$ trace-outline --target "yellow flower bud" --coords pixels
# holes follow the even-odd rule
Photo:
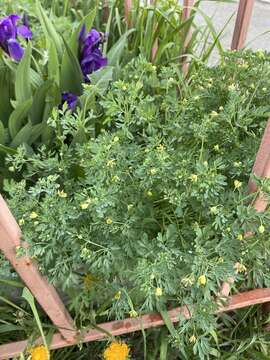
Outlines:
[[[38,214],[35,212],[31,212],[29,216],[30,219],[34,219],[38,217]]]
[[[202,276],[199,276],[198,280],[198,284],[202,286],[204,286],[205,285],[207,280],[205,275],[200,275]]]
[[[157,287],[155,293],[156,296],[158,297],[162,296],[163,292],[161,288],[159,287]]]

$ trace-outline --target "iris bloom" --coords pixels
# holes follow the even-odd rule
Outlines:
[[[32,39],[32,33],[28,26],[26,22],[24,24],[17,26],[17,22],[22,18],[16,14],[12,14],[8,16],[0,19],[0,47],[16,61],[20,61],[24,54],[24,50],[19,43],[18,38],[20,36],[26,39]]]
[[[62,92],[62,105],[66,102],[69,110],[73,110],[76,106],[78,99],[78,97],[74,94],[68,92],[64,92],[63,94]]]
[[[84,24],[80,33],[79,40],[79,59],[82,72],[83,73],[85,82],[89,82],[88,75],[107,65],[107,58],[103,57],[101,49],[104,41],[104,36],[95,29],[91,29],[89,33],[86,33],[86,29]]]

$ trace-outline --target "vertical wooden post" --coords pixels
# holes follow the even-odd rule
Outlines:
[[[76,335],[76,330],[74,326],[73,321],[56,291],[40,273],[35,263],[27,256],[16,257],[16,250],[24,245],[21,240],[21,231],[16,221],[12,215],[1,195],[0,196],[0,249],[4,254],[39,303],[54,324],[59,330],[62,336],[68,341],[73,339]]]
[[[235,25],[233,37],[231,47],[232,50],[236,50],[240,49],[244,47],[250,22],[252,14],[254,4],[254,0],[240,0],[239,3],[238,11]]]
[[[196,0],[184,0],[183,3],[183,14],[182,18],[184,22],[185,21],[189,18],[191,13],[191,9],[194,4],[194,1]],[[185,39],[184,46],[183,45],[184,52],[183,50],[184,54],[185,54],[192,36],[192,33],[190,29]],[[184,56],[181,61],[182,61],[182,69],[184,74],[186,75],[188,72],[189,65],[187,61],[187,57],[185,56]]]
[[[132,7],[132,0],[124,0],[124,7],[125,19],[128,26],[130,25],[130,14]]]

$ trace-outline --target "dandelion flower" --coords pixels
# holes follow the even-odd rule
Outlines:
[[[153,195],[154,194],[150,191],[147,191],[147,196],[152,197]]]
[[[136,318],[138,315],[137,311],[135,311],[134,309],[130,311],[129,314],[131,318]]]
[[[155,175],[157,173],[157,169],[155,168],[151,168],[150,170],[150,174],[153,175]]]
[[[265,232],[265,227],[262,225],[260,225],[258,229],[258,231],[261,235],[262,234]]]
[[[218,144],[214,146],[214,150],[217,151],[219,151],[219,145]]]
[[[228,90],[230,91],[234,91],[236,88],[235,84],[232,84],[228,86]]]
[[[105,349],[103,356],[104,356],[104,360],[127,360],[130,352],[129,348],[127,344],[114,341]]]
[[[25,224],[25,220],[24,219],[20,219],[19,222],[20,227],[21,226]]]
[[[31,360],[49,360],[49,355],[48,351],[45,346],[41,345],[42,346],[39,346],[32,348],[29,349],[29,353],[31,354]]]
[[[113,220],[110,218],[107,218],[106,222],[109,226],[110,225],[113,223]]]
[[[236,271],[236,273],[245,273],[247,270],[246,266],[244,264],[237,262],[236,264],[235,262],[234,268]]]
[[[114,295],[114,299],[116,300],[119,300],[121,297],[121,291],[119,291]]]

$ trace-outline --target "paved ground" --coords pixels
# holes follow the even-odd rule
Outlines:
[[[255,0],[254,8],[248,36],[247,43],[254,49],[259,49],[263,48],[270,51],[270,0]],[[231,41],[233,32],[236,14],[238,6],[238,2],[226,4],[221,1],[212,1],[206,0],[202,2],[201,8],[208,16],[212,17],[217,31],[221,30],[232,14],[234,14],[233,18],[228,25],[222,37],[222,43],[225,48],[230,48]],[[199,17],[197,22],[203,23],[203,19]],[[269,33],[262,35],[265,31],[269,31]]]

